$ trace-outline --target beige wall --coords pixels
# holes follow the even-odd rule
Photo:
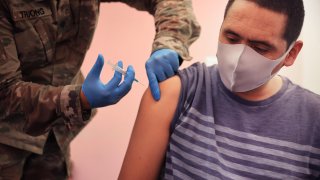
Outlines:
[[[319,81],[320,73],[319,69],[320,65],[320,22],[317,17],[320,17],[320,1],[316,0],[304,0],[306,13],[305,20],[302,32],[299,39],[304,42],[304,46],[294,65],[288,68],[284,68],[280,73],[290,78],[294,82],[320,95],[320,85]]]
[[[74,164],[74,180],[85,180],[92,179],[97,180],[116,179],[119,172],[134,121],[138,108],[141,96],[146,88],[135,83],[130,93],[116,105],[99,109],[98,113],[92,121],[81,133],[72,144],[72,157]],[[136,71],[136,77],[145,84],[149,84],[145,73],[144,64],[150,53],[154,34],[153,17],[144,12],[139,12],[121,3],[106,3],[101,6],[101,14],[95,36],[91,47],[87,55],[82,70],[86,75],[94,63],[98,53],[102,53],[106,60],[111,60],[115,62],[119,59],[123,60],[125,65],[132,64]],[[320,1],[316,0],[308,0],[305,2],[306,10],[306,21],[302,35],[305,45],[297,63],[293,67],[282,72],[294,81],[320,94],[320,88],[317,77],[320,77],[319,66],[320,68],[320,48],[319,44],[320,38],[320,21],[316,19],[320,16]],[[195,13],[202,27],[202,33],[200,39],[191,47],[191,53],[194,58],[193,62],[204,60],[208,57],[215,55],[216,51],[218,34],[226,0],[198,0],[193,2]],[[113,73],[110,68],[105,66],[101,77],[106,82],[111,78]],[[184,68],[192,63],[184,63]]]

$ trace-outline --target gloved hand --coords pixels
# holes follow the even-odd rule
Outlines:
[[[173,50],[169,49],[161,49],[156,51],[151,55],[151,56],[146,63],[145,68],[146,66],[147,75],[149,80],[149,84],[153,98],[158,101],[160,98],[160,91],[158,82],[164,81],[165,80],[174,75],[177,71],[179,67],[179,57],[177,53]]]
[[[90,71],[85,80],[82,86],[82,90],[91,107],[92,108],[108,106],[116,103],[131,90],[132,84],[134,80],[135,74],[133,67],[131,66],[127,67],[127,72],[124,78],[124,81],[120,84],[122,78],[122,74],[116,71],[115,72],[113,78],[105,85],[100,79],[100,75],[104,62],[103,56],[99,55],[96,62]],[[119,61],[118,64],[122,69],[123,66],[122,61]]]

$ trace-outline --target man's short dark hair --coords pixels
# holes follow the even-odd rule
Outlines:
[[[286,40],[288,46],[293,42],[297,40],[301,32],[302,27],[303,25],[305,13],[304,9],[303,0],[246,0],[253,2],[259,6],[273,11],[287,15],[287,22],[283,36],[284,40]],[[224,19],[225,18],[228,12],[228,11],[234,2],[236,0],[229,0],[226,7],[224,15]]]

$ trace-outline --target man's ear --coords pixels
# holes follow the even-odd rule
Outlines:
[[[299,41],[296,41],[293,47],[288,54],[283,64],[283,65],[288,67],[289,66],[293,65],[297,57],[303,46],[303,43],[300,39]]]

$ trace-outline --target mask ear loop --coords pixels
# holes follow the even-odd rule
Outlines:
[[[295,40],[293,43],[292,42],[288,49],[280,58],[276,59],[277,60],[282,59],[283,62],[284,58],[286,58],[286,57],[290,52],[294,46],[296,42]],[[270,74],[271,78],[269,79],[272,79],[277,73],[278,75],[278,71],[279,72],[281,68],[280,69],[272,74]]]
[[[292,42],[287,51],[279,58],[277,59],[283,59],[287,56],[294,46],[296,42],[295,40],[294,42]]]

